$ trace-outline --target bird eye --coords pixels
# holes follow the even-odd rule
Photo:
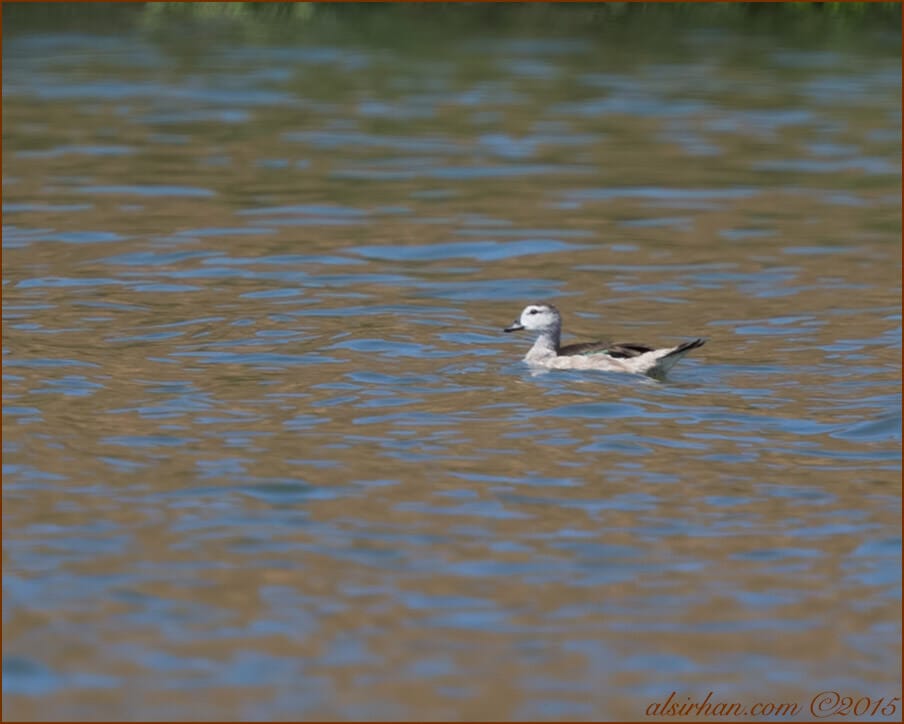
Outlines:
[[[528,311],[529,316],[530,315],[533,315],[539,313],[540,310],[536,309],[532,309]]]

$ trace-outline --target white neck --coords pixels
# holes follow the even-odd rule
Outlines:
[[[560,345],[560,329],[557,327],[540,334],[528,352],[525,358],[526,361],[533,361],[556,356]]]

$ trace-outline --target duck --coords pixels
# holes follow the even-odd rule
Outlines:
[[[546,303],[534,303],[525,307],[518,318],[502,331],[509,333],[525,330],[538,333],[536,340],[523,360],[533,367],[554,370],[594,370],[623,372],[656,376],[664,375],[687,353],[704,345],[706,340],[700,337],[673,347],[656,348],[637,343],[613,343],[606,341],[587,342],[562,346],[560,342],[562,329],[562,316],[554,305]]]

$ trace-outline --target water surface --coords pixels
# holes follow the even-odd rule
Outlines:
[[[3,38],[3,345],[4,703],[8,718],[634,719],[666,696],[808,703],[821,690],[874,698],[900,696],[901,255],[899,50],[805,50],[766,38],[691,36],[665,48],[600,47],[584,37],[477,38],[417,52],[364,43],[270,46],[210,40],[192,54],[145,38],[33,31]],[[569,341],[601,336],[666,345],[703,335],[709,342],[680,363],[665,382],[608,373],[532,374],[520,361],[531,340],[500,333],[525,303],[550,300],[563,311]]]

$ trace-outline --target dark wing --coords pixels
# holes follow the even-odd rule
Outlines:
[[[558,356],[584,355],[598,353],[604,353],[615,358],[632,358],[653,350],[653,348],[643,345],[631,343],[620,343],[616,344],[609,341],[600,341],[596,342],[582,343],[568,345],[559,349]]]
[[[654,351],[654,348],[645,345],[634,343],[619,343],[610,346],[606,352],[611,356],[617,358],[629,358],[636,357],[649,352]]]
[[[611,342],[603,339],[602,341],[579,343],[567,345],[558,349],[558,356],[572,356],[606,352]]]

